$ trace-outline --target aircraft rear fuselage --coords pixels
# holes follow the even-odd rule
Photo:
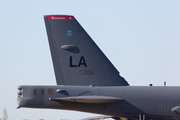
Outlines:
[[[60,109],[80,111],[95,113],[116,116],[138,118],[139,115],[146,115],[146,117],[153,115],[153,116],[157,115],[161,117],[164,115],[169,116],[175,115],[171,110],[175,107],[180,105],[180,87],[157,87],[159,86],[154,87],[146,86],[147,87],[125,86],[104,87],[82,86],[64,86],[58,85],[56,86],[19,86],[18,107],[37,108]],[[88,101],[89,97],[102,98],[101,101],[100,99],[92,102],[92,100]],[[83,102],[80,101],[83,99]],[[105,99],[104,102],[102,99]]]
[[[142,118],[148,120],[180,120],[180,87],[155,87],[145,86],[147,87],[137,86],[138,87],[129,86],[129,83],[121,76],[119,72],[105,55],[88,34],[79,23],[74,16],[68,15],[45,15],[44,17],[48,38],[56,80],[57,86],[18,86],[18,107],[51,109],[55,109],[72,110],[93,113],[108,115],[112,118],[118,120],[120,116],[127,118],[131,120]],[[113,47],[108,46],[108,49],[113,49]],[[117,54],[117,51],[115,51],[111,54]]]

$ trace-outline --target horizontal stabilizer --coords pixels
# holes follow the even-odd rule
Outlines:
[[[123,99],[114,97],[104,96],[78,96],[76,97],[70,97],[56,98],[49,98],[50,100],[57,101],[64,101],[71,102],[86,103],[97,104],[106,103],[110,103],[119,102],[123,101]]]

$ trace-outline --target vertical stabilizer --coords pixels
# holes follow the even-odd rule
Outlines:
[[[56,79],[58,85],[81,85],[86,86],[90,85],[99,86],[125,86],[129,85],[125,79],[119,75],[119,73],[116,69],[103,53],[94,42],[81,26],[73,16],[65,15],[48,15],[44,17],[47,31],[49,42],[52,57]]]

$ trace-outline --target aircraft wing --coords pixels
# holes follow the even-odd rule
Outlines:
[[[72,102],[87,103],[95,104],[106,103],[107,103],[122,102],[123,100],[123,99],[115,97],[103,96],[77,96],[73,97],[69,97],[55,98],[49,98],[50,100],[57,101],[63,101]]]

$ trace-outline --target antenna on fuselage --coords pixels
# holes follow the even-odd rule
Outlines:
[[[166,86],[166,81],[164,81],[164,86]]]

